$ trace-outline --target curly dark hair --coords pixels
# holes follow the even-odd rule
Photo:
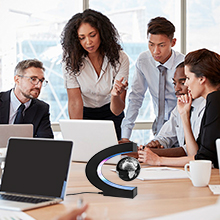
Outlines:
[[[116,28],[111,22],[108,17],[99,12],[94,10],[88,9],[81,13],[77,13],[67,22],[61,35],[61,43],[63,51],[63,56],[62,61],[66,63],[66,70],[73,72],[74,75],[78,74],[80,68],[83,64],[83,57],[87,56],[88,52],[81,46],[77,33],[78,29],[82,23],[87,23],[98,30],[100,37],[101,44],[100,42],[99,50],[101,55],[106,55],[111,65],[116,69],[116,66],[119,62],[119,52],[122,48],[119,42],[120,37]]]

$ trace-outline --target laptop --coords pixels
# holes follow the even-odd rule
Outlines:
[[[11,137],[33,137],[33,125],[31,124],[0,124],[0,148],[6,148],[8,140]]]
[[[95,154],[104,149],[118,144],[117,136],[116,133],[113,121],[109,120],[87,120],[69,119],[67,120],[60,120],[59,122],[63,139],[73,140],[74,144],[74,151],[72,155],[72,160],[79,162],[88,162]],[[116,164],[121,159],[120,155],[111,158],[105,163]]]
[[[18,211],[22,211],[59,203],[64,200],[64,197],[67,183],[68,173],[70,165],[72,148],[72,141],[57,140],[40,138],[10,138],[8,143],[4,171],[1,178],[0,195],[0,209],[4,209]]]
[[[31,124],[0,124],[0,163],[4,161],[7,149],[6,148],[8,140],[11,137],[33,137],[33,125]]]
[[[219,168],[220,166],[220,138],[216,140],[216,144],[217,154],[218,162]],[[220,170],[219,171],[220,173]]]

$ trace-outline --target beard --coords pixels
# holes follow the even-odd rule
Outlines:
[[[26,93],[22,91],[21,92],[24,97],[28,99],[33,99],[38,97],[40,93],[40,89],[36,88],[32,90],[31,89],[29,93]],[[31,90],[32,92],[34,90],[38,90],[38,94],[35,95],[35,96],[31,94]]]

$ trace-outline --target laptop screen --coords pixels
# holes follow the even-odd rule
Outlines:
[[[47,139],[33,139],[11,138],[9,141],[4,170],[2,177],[2,182],[0,190],[6,192],[48,196],[57,197],[63,197],[64,195],[63,189],[65,189],[71,156],[72,145],[72,141],[62,141]]]

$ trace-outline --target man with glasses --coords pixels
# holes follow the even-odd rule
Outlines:
[[[19,62],[15,68],[15,73],[14,77],[15,85],[14,89],[4,92],[0,92],[0,124],[33,124],[34,130],[33,136],[36,137],[49,138],[53,138],[53,133],[51,127],[49,116],[50,116],[49,109],[49,105],[41,100],[37,99],[40,93],[42,86],[46,86],[47,82],[45,79],[44,74],[45,69],[43,66],[42,62],[35,59],[22,60],[24,61]]]

